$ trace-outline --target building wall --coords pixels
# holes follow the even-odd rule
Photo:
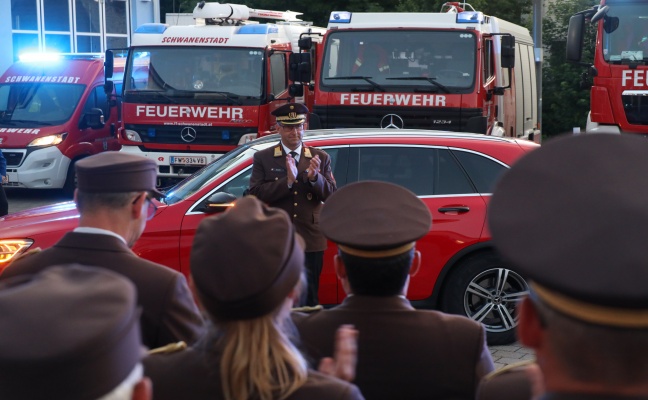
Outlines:
[[[30,52],[97,53],[102,53],[109,48],[123,48],[129,46],[132,33],[140,24],[160,21],[159,10],[159,0],[1,0],[0,5],[0,37],[5,38],[0,55],[0,72],[4,72],[12,63],[16,61],[21,53]]]

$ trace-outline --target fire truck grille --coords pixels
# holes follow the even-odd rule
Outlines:
[[[3,154],[6,160],[7,166],[8,167],[15,167],[19,166],[22,161],[24,156],[24,152],[15,152],[4,150],[3,149]]]
[[[137,125],[127,125],[125,129],[137,131],[142,141],[146,143],[193,145],[226,145],[237,146],[242,135],[258,132],[256,127],[235,128],[229,127],[212,127],[184,126],[180,125],[170,126],[158,126],[154,127]]]
[[[340,107],[336,106],[322,107],[315,106],[313,111],[320,117],[322,128],[374,128],[379,127],[386,128],[423,129],[457,131],[466,131],[469,118],[478,117],[482,115],[481,109],[439,108],[417,107],[366,107],[348,106]]]
[[[630,124],[639,125],[648,125],[648,96],[638,95],[623,95],[622,100],[627,119]]]

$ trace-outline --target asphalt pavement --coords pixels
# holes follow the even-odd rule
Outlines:
[[[534,360],[535,358],[534,352],[530,349],[524,347],[517,342],[510,345],[490,346],[489,347],[496,369],[499,369],[507,365],[517,363],[528,360]]]

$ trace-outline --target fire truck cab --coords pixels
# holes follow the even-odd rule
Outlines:
[[[536,86],[532,39],[527,29],[474,10],[469,4],[446,3],[440,13],[388,13],[332,12],[315,72],[315,94],[313,111],[320,117],[322,128],[357,127],[410,128],[462,131],[538,140]]]
[[[241,143],[274,130],[275,119],[270,112],[289,101],[305,101],[289,94],[288,66],[289,54],[299,50],[298,43],[301,37],[326,31],[296,18],[302,13],[251,9],[243,5],[200,2],[193,11],[195,25],[171,26],[164,24],[146,24],[139,27],[134,34],[129,51],[123,90],[123,123],[118,135],[124,151],[146,156],[156,161],[159,167],[160,186],[182,179]],[[274,19],[274,23],[261,23],[253,19]]]
[[[0,147],[7,161],[7,174],[9,181],[5,186],[34,189],[53,189],[62,188],[71,194],[75,187],[74,163],[79,159],[107,150],[119,150],[120,146],[115,133],[119,118],[119,104],[113,92],[109,97],[104,92],[104,64],[103,55],[25,54],[21,60],[10,66],[0,78]],[[120,85],[123,65],[116,67],[115,81]]]
[[[586,20],[596,25],[597,33],[593,64],[584,64],[590,67],[585,75],[593,78],[590,94],[590,111],[587,118],[586,133],[629,133],[648,134],[648,1],[626,0],[603,0],[600,5],[578,13],[570,18],[567,37],[567,60],[579,63],[582,57],[583,40]]]

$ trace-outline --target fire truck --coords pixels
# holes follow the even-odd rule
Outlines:
[[[388,13],[332,12],[316,65],[314,80],[315,94],[312,111],[319,116],[322,128],[355,127],[411,128],[474,132],[492,135],[540,140],[537,122],[537,100],[533,42],[527,29],[477,11],[466,3],[446,3],[439,13]],[[308,52],[295,55],[308,66]]]
[[[275,119],[270,112],[289,101],[304,101],[309,94],[308,89],[289,93],[289,54],[299,50],[299,41],[310,35],[321,35],[325,30],[297,18],[299,12],[251,9],[243,5],[200,2],[193,11],[194,25],[145,24],[136,29],[129,49],[122,96],[123,123],[118,135],[122,150],[148,157],[156,161],[159,167],[160,187],[185,177],[243,142],[269,133],[274,130]],[[249,18],[271,19],[274,23],[260,23]],[[110,69],[109,54],[106,68]]]
[[[104,91],[104,63],[103,54],[65,54],[39,53],[24,55],[0,77],[0,147],[7,161],[7,174],[9,181],[5,186],[34,189],[63,189],[70,195],[75,187],[74,163],[81,158],[108,150],[119,150],[120,146],[115,135],[119,119],[119,103],[112,90],[107,97]],[[116,60],[114,79],[119,89],[124,66]]]
[[[593,78],[590,94],[590,111],[587,118],[586,133],[629,133],[648,134],[648,1],[610,0],[602,0],[600,5],[578,13],[570,18],[567,37],[567,60],[580,63],[582,56],[583,41],[586,19],[596,25],[597,33],[593,64],[586,64],[589,68],[586,74]]]

